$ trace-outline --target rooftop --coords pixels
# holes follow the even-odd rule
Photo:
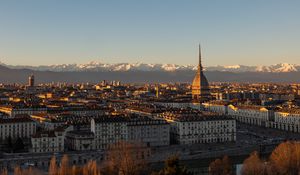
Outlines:
[[[0,124],[13,123],[21,123],[34,122],[33,120],[27,117],[20,117],[16,118],[4,118],[6,119],[0,118]]]
[[[174,108],[174,110],[163,113],[162,116],[164,118],[167,120],[180,121],[189,121],[187,122],[196,121],[206,121],[223,120],[232,120],[232,119],[226,116],[217,114],[216,113],[200,111],[192,109],[178,109]]]

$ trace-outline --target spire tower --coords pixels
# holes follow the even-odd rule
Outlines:
[[[201,45],[199,43],[199,65],[198,65],[202,70],[202,63],[201,60],[202,62],[201,58],[202,60],[201,53]]]
[[[202,61],[201,49],[201,45],[199,43],[199,58],[198,69],[194,78],[192,85],[192,95],[193,101],[198,102],[202,102],[206,101],[210,99],[210,93],[209,84],[206,77],[203,72]]]

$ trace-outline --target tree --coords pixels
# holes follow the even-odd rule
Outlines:
[[[14,175],[22,175],[22,171],[20,167],[21,166],[17,166],[15,167],[14,168]]]
[[[292,175],[300,173],[300,144],[296,142],[292,142],[288,141],[289,142],[282,143],[277,147],[275,149],[272,153],[270,157],[270,162],[275,171],[277,171],[278,174],[283,174]]]
[[[158,173],[154,173],[152,174],[165,175],[191,175],[191,173],[189,173],[185,166],[181,166],[179,162],[179,160],[177,156],[173,156],[169,158],[165,161],[165,167]]]
[[[77,175],[78,173],[77,167],[74,165],[72,167],[72,175]]]
[[[96,161],[90,161],[83,167],[82,174],[85,175],[100,175],[100,170],[97,165]]]
[[[210,163],[209,168],[209,174],[212,175],[221,175],[223,170],[222,169],[222,160],[220,159],[216,159],[216,160]]]
[[[228,156],[224,156],[222,160],[223,164],[223,174],[225,175],[229,175],[233,174],[233,166]]]
[[[59,170],[59,175],[68,175],[70,174],[69,159],[67,155],[63,155],[62,159],[61,160],[61,164]]]
[[[212,175],[231,175],[233,174],[232,169],[233,169],[232,166],[231,162],[228,157],[229,156],[225,156],[221,159],[217,159],[214,161],[210,163],[209,168],[209,174]]]
[[[37,169],[32,167],[26,168],[27,169],[23,169],[19,166],[15,166],[17,167],[14,167],[14,171],[13,174],[16,175],[42,175],[43,173]]]
[[[254,152],[243,162],[242,171],[242,175],[264,175],[268,174],[267,169],[268,169],[267,165],[268,167],[267,163],[266,163],[260,159],[258,152]]]
[[[5,168],[0,171],[0,175],[8,175],[8,172],[6,168]]]
[[[21,170],[21,174],[24,175],[42,175],[43,173],[37,169],[33,167],[29,167],[29,168]]]
[[[56,157],[54,156],[53,156],[50,161],[49,170],[49,175],[57,175],[58,173],[58,169],[56,161]]]
[[[145,148],[140,144],[136,143],[136,144],[125,142],[118,142],[118,143],[111,145],[110,146],[107,153],[107,159],[106,166],[105,170],[108,170],[104,174],[109,174],[128,175],[139,175],[147,169],[146,164],[146,162],[141,155],[144,152]]]
[[[73,165],[71,170],[71,174],[74,175],[82,175],[83,174],[82,170],[83,172],[82,168],[77,166]]]
[[[56,157],[54,156],[51,158],[49,168],[48,174],[51,175],[100,175],[100,170],[98,166],[97,165],[96,161],[92,160],[89,161],[89,162],[82,166],[77,166],[73,165],[72,168],[69,164],[69,159],[67,155],[63,155],[62,159],[61,160],[60,167],[58,168],[56,160]]]

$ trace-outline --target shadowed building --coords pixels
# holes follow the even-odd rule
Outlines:
[[[203,69],[201,61],[201,48],[199,44],[199,60],[197,72],[194,78],[192,85],[192,96],[193,102],[202,102],[206,101],[210,99],[210,93],[209,84],[206,77],[205,76],[203,72]]]

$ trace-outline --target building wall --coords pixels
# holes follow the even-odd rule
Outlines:
[[[58,133],[56,131],[54,136],[50,136],[47,134],[42,134],[41,137],[36,137],[38,138],[32,137],[31,139],[32,147],[31,152],[35,153],[50,152],[63,152],[64,150],[64,136],[62,133]]]
[[[113,144],[119,141],[126,141],[128,136],[127,129],[127,124],[122,122],[110,122],[104,123],[95,123],[91,125],[91,131],[94,132],[95,136],[95,148],[98,149],[104,149],[108,147],[108,145]]]
[[[175,143],[182,144],[188,144],[207,143],[228,142],[235,141],[236,139],[236,124],[235,120],[213,120],[209,121],[192,121],[194,122],[186,121],[175,121],[171,123],[171,138]]]
[[[23,114],[34,115],[32,114],[46,113],[47,111],[47,109],[45,108],[20,108],[20,109],[18,108],[16,109],[12,109],[10,113],[11,117],[15,117],[16,115]]]
[[[79,135],[71,134],[67,133],[66,137],[65,142],[66,145],[69,150],[83,151],[90,150],[94,150],[95,148],[95,140],[94,136],[88,135]]]
[[[206,111],[216,112],[214,113],[224,114],[224,115],[228,114],[228,109],[227,105],[214,104],[208,103],[203,103],[204,109],[208,110]]]
[[[166,124],[152,124],[146,125],[148,124],[143,125],[137,124],[139,125],[129,125],[128,128],[128,140],[131,141],[135,141],[145,143],[149,146],[160,146],[169,145],[170,143],[170,128],[169,124],[165,123]]]
[[[300,112],[299,114],[295,113],[295,114],[287,112],[275,112],[274,115],[274,121],[272,121],[268,123],[268,127],[274,128],[276,129],[288,131],[293,132],[300,132]]]
[[[12,139],[23,138],[29,138],[36,133],[36,123],[34,122],[16,122],[14,123],[0,123],[0,140],[4,140],[11,136]]]
[[[228,105],[230,106],[224,106],[227,111],[229,112],[226,114],[232,117],[238,121],[243,123],[271,128],[287,131],[294,132],[300,132],[300,112],[294,111],[294,113],[287,110],[286,112],[277,111],[269,110],[263,107],[259,109],[254,109],[250,107],[247,109],[248,108],[243,108],[241,109],[232,105]],[[217,112],[218,111],[222,112],[222,107],[220,107],[210,106],[209,111]]]
[[[142,142],[147,144],[150,146],[161,146],[170,144],[170,134],[169,132],[170,128],[169,124],[164,121],[159,121],[153,120],[149,121],[129,122],[131,121],[123,122],[100,122],[98,123],[92,120],[91,125],[91,130],[95,135],[95,149],[103,149],[107,148],[111,144],[113,144],[122,141]]]

